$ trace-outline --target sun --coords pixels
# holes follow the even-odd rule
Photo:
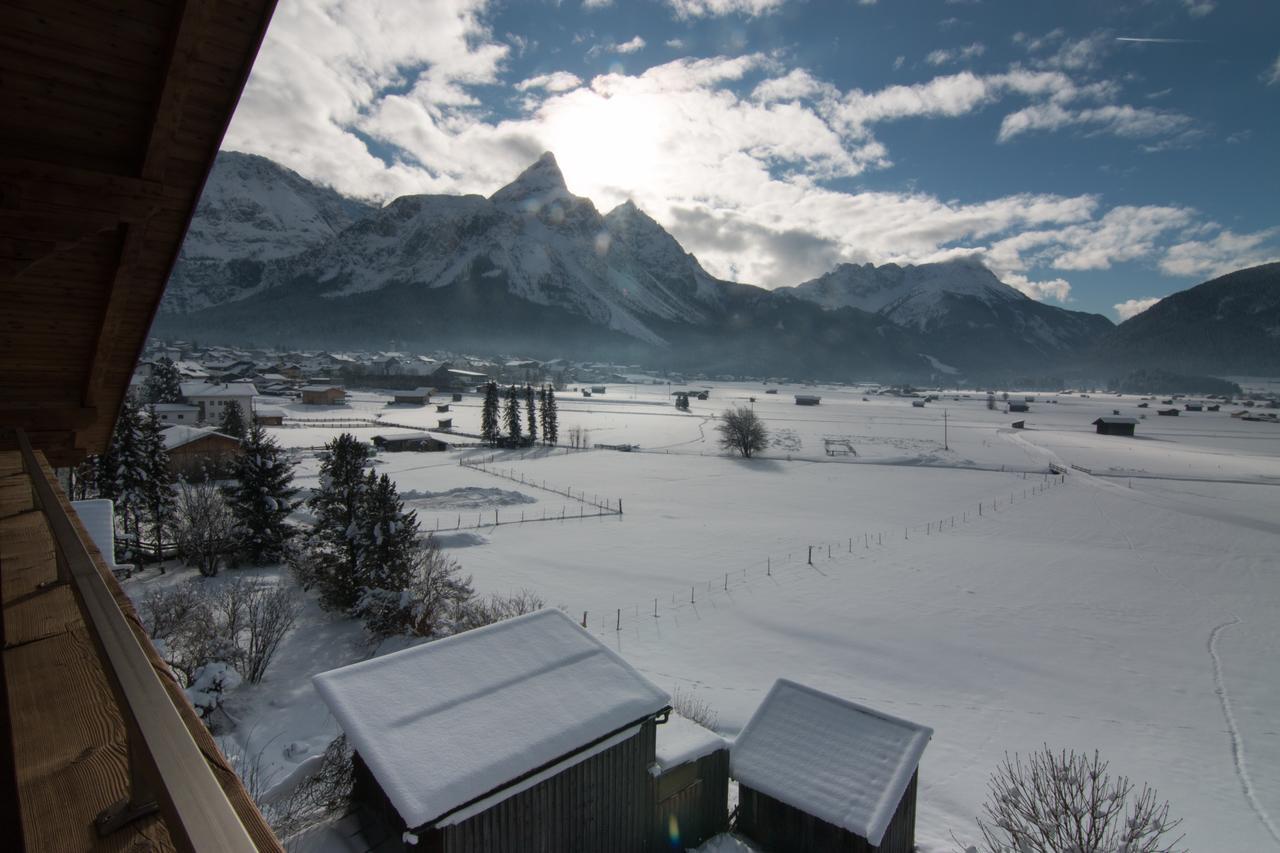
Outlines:
[[[650,189],[659,174],[669,122],[661,98],[651,94],[619,94],[604,96],[584,88],[560,100],[547,119],[546,143],[555,155],[571,192],[591,198],[603,206],[611,206],[645,189]]]

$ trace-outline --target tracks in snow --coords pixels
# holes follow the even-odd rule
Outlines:
[[[1233,762],[1242,787],[1246,800],[1273,839],[1280,845],[1280,833],[1267,812],[1258,801],[1247,766],[1243,742],[1235,718],[1230,694],[1225,684],[1221,659],[1216,647],[1219,635],[1227,628],[1242,621],[1237,617],[1233,618],[1214,627],[1209,636],[1207,648],[1212,660],[1215,691],[1219,697],[1230,735]]]

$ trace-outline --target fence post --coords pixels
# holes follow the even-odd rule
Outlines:
[[[658,618],[658,600],[655,596],[654,603],[654,618]]]
[[[690,601],[692,605],[695,600],[695,587],[691,585],[691,594]]]
[[[617,611],[616,631],[620,631],[620,607]]]
[[[808,548],[808,565],[812,566],[813,564],[812,557],[812,553],[813,547],[811,544]]]
[[[588,611],[584,610],[582,621],[582,627],[585,628],[587,627],[587,621]]]
[[[767,557],[767,573],[766,571],[767,576],[771,576],[771,557]]]
[[[724,576],[724,590],[727,591],[727,581],[728,573],[726,572]]]

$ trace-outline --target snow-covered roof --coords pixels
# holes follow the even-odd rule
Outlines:
[[[486,374],[474,371],[454,368],[450,368],[446,370],[448,373],[460,376],[485,377]]]
[[[198,407],[189,404],[177,403],[155,403],[150,406],[158,413],[189,412],[198,411]]]
[[[216,383],[197,382],[184,382],[179,385],[183,397],[234,397],[255,396],[259,395],[256,388],[251,382]]]
[[[558,609],[547,609],[314,676],[316,688],[402,818],[411,827],[423,825],[526,774],[666,708],[671,698]]]
[[[928,743],[933,730],[780,678],[735,740],[731,753],[731,775],[743,784],[867,839],[873,845],[879,845]]]
[[[217,436],[234,441],[239,441],[231,436],[226,435],[210,427],[201,427],[181,425],[174,425],[163,430],[161,434],[166,450],[172,450],[210,436]]]
[[[343,391],[345,390],[341,386],[333,384],[316,384],[303,386],[300,390],[306,392],[323,392],[332,390]]]
[[[435,389],[431,387],[418,387],[413,389],[393,391],[393,396],[397,397],[408,396],[429,396],[435,392]]]
[[[114,526],[114,505],[111,499],[90,499],[70,502],[73,508],[108,566],[115,567],[114,546],[115,541]]]
[[[656,732],[656,761],[663,771],[693,761],[720,750],[728,748],[728,743],[724,738],[694,722],[673,712],[666,723],[658,726]]]
[[[1138,424],[1138,420],[1132,417],[1110,416],[1104,416],[1097,419],[1092,423],[1117,424],[1130,424],[1134,425]]]

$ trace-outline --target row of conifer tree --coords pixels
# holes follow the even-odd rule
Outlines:
[[[528,383],[522,388],[513,384],[501,392],[497,383],[491,381],[486,385],[481,418],[481,437],[491,445],[532,445],[540,439],[547,445],[558,444],[558,412],[554,389],[548,385],[535,389]],[[521,411],[522,407],[524,411],[523,421]]]

